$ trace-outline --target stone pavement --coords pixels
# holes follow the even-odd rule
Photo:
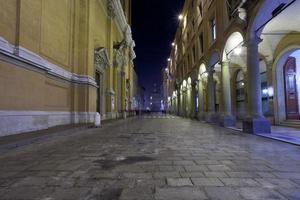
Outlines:
[[[213,199],[235,200],[250,199],[256,200],[279,199],[300,199],[300,147],[285,143],[261,137],[242,133],[186,119],[161,117],[162,118],[131,118],[106,125],[100,129],[92,129],[82,130],[78,133],[22,147],[0,155],[0,200],[23,200],[27,199],[52,200],[153,200],[190,200]]]

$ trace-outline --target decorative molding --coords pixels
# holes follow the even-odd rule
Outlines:
[[[94,53],[95,57],[94,55],[94,61],[96,69],[98,69],[101,73],[102,71],[102,74],[109,65],[109,58],[108,53],[106,48],[101,48],[103,47],[96,49],[95,49]]]
[[[108,13],[112,12],[111,11],[115,14],[114,19],[115,19],[120,30],[123,32],[126,42],[128,45],[130,49],[130,57],[132,60],[136,58],[136,55],[134,50],[135,44],[135,43],[132,38],[132,34],[130,25],[127,22],[122,6],[120,0],[107,0]],[[109,14],[108,14],[109,16],[111,15]]]
[[[16,59],[19,61],[29,64],[30,67],[34,69],[39,69],[44,71],[48,74],[58,78],[66,80],[73,83],[82,84],[87,84],[96,87],[98,87],[95,81],[92,77],[85,75],[79,75],[68,71],[44,59],[40,56],[33,52],[23,47],[19,46],[15,46],[11,44],[6,40],[4,38],[0,37],[0,53],[2,53],[12,58],[12,59]],[[19,65],[17,66],[23,67],[23,65]]]
[[[116,10],[113,4],[113,1],[111,0],[107,0],[107,12],[109,17],[113,19],[114,17],[115,19],[116,14]]]
[[[118,68],[122,68],[126,65],[127,61],[126,56],[125,58],[124,54],[121,49],[115,49],[113,50],[114,58],[114,66]]]
[[[107,88],[106,91],[106,95],[109,96],[114,96],[115,94],[116,93],[112,90],[114,89],[111,89]]]
[[[2,50],[9,53],[13,54],[15,50],[14,46],[12,45],[6,40],[2,37],[0,35],[0,50]]]

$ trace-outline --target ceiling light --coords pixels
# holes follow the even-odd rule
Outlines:
[[[242,48],[240,47],[238,47],[234,49],[234,54],[236,55],[240,55],[242,52]]]

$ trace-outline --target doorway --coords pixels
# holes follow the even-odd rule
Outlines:
[[[299,116],[298,96],[297,91],[297,85],[296,62],[296,58],[294,57],[288,57],[288,58],[284,66],[284,75],[285,91],[286,111],[286,119],[289,120],[296,120],[300,119]]]

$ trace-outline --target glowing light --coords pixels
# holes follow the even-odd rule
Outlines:
[[[240,55],[242,52],[242,48],[240,47],[238,47],[234,49],[234,54],[236,55]]]
[[[183,15],[181,13],[178,17],[178,18],[180,21],[183,20]]]
[[[169,62],[172,60],[169,58],[166,60]]]
[[[273,97],[274,95],[274,91],[273,87],[269,87],[268,90],[268,95],[269,97]]]
[[[243,82],[240,84],[243,86],[246,84]]]
[[[269,94],[268,93],[268,88],[267,90],[266,88],[262,90],[262,93],[265,95]]]
[[[173,48],[175,45],[174,41],[172,44]]]

